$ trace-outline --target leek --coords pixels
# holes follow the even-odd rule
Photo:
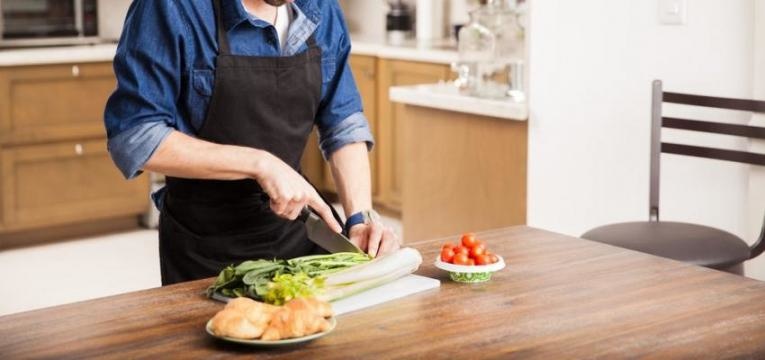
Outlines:
[[[327,276],[324,282],[326,288],[317,298],[327,301],[339,300],[363,291],[383,285],[415,272],[423,261],[419,252],[412,248],[403,248],[397,251],[378,258],[370,262]]]
[[[350,268],[340,272],[335,273],[327,277],[325,284],[329,286],[362,282],[382,277],[403,268],[413,268],[410,272],[414,271],[418,268],[422,261],[422,257],[418,251],[412,248],[403,248],[391,253],[377,258],[370,262]]]

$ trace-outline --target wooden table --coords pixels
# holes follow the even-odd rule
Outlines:
[[[498,253],[504,255],[509,265],[486,284],[467,285],[452,283],[432,263],[442,239],[410,244],[422,251],[425,261],[419,273],[443,280],[441,288],[339,317],[335,332],[306,346],[288,349],[263,350],[219,342],[206,334],[203,325],[222,305],[199,295],[211,280],[198,281],[8,316],[0,317],[0,358],[194,358],[249,357],[306,359],[327,358],[544,358],[601,358],[610,359],[646,356],[656,358],[765,358],[765,283],[531,228],[515,227],[478,234]]]

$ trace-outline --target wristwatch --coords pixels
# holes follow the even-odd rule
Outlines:
[[[357,212],[348,217],[345,223],[344,231],[347,236],[351,228],[356,225],[361,224],[365,224],[376,223],[380,221],[380,216],[374,209],[370,209]]]

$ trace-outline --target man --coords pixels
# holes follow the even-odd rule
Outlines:
[[[107,103],[105,118],[112,158],[128,179],[147,170],[167,175],[167,187],[152,196],[160,210],[160,261],[163,285],[212,276],[226,265],[254,258],[289,258],[323,251],[308,240],[302,223],[294,221],[306,205],[314,210],[337,232],[342,231],[339,218],[299,172],[299,164],[308,136],[314,125],[318,127],[323,154],[329,161],[345,214],[352,214],[345,225],[352,241],[374,257],[400,247],[392,231],[378,222],[372,209],[368,151],[373,141],[348,64],[350,40],[337,0],[135,0],[131,5],[114,62],[118,87]]]

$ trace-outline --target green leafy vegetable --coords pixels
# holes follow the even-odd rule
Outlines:
[[[245,261],[236,266],[228,266],[221,271],[216,280],[207,290],[207,296],[211,297],[215,292],[227,297],[235,297],[246,296],[259,300],[270,302],[290,296],[295,296],[303,291],[311,291],[315,294],[318,288],[322,286],[323,281],[318,279],[357,265],[369,262],[370,258],[366,254],[350,253],[337,253],[333,254],[304,256],[288,260],[251,260]],[[316,280],[309,282],[303,281],[307,278]],[[265,298],[270,291],[271,297]],[[279,277],[284,275],[290,275],[290,277]],[[282,279],[280,284],[276,279]]]
[[[288,301],[295,298],[310,297],[315,296],[324,286],[324,282],[322,277],[318,277],[312,278],[302,271],[296,274],[281,274],[274,277],[273,281],[268,284],[268,290],[263,299],[268,303],[276,305],[282,305]]]

